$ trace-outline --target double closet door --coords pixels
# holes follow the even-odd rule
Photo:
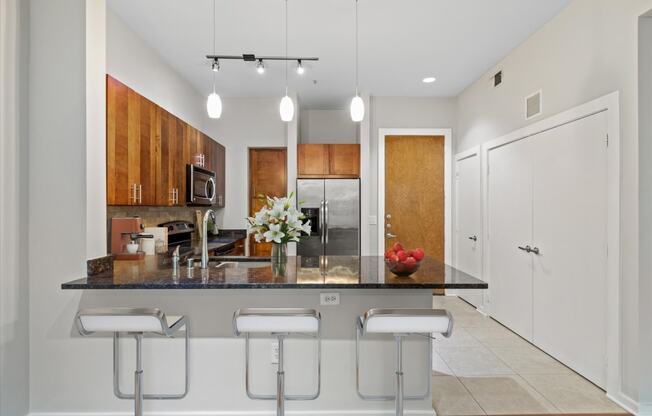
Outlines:
[[[600,386],[606,385],[607,296],[606,291],[607,234],[607,113],[601,112],[511,143],[488,149],[487,204],[487,268],[490,285],[491,313],[494,318]]]

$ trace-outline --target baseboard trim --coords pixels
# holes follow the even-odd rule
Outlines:
[[[276,416],[276,410],[268,411],[181,411],[177,412],[169,411],[165,411],[143,412],[148,416]],[[395,410],[340,410],[334,411],[320,410],[286,411],[286,415],[299,416],[311,416],[315,415],[320,416],[364,416],[395,415]],[[133,411],[127,412],[31,412],[26,416],[133,416]],[[418,410],[405,410],[405,415],[424,416],[435,416],[435,411]]]
[[[630,413],[635,415],[639,414],[640,407],[638,403],[630,397],[621,392],[614,395],[607,393],[607,397]]]

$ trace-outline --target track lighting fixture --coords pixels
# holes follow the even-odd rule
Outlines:
[[[303,67],[301,59],[300,58],[297,62],[297,66],[296,70],[297,74],[302,75],[305,73],[305,68]]]
[[[213,72],[217,72],[221,69],[220,68],[219,60],[215,59],[212,64],[211,67],[211,68]]]
[[[257,64],[256,67],[257,72],[262,75],[263,74],[265,73],[265,67],[262,59],[259,59]]]

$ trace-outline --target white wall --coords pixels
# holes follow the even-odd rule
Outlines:
[[[86,209],[87,259],[102,257],[107,254],[107,233],[106,220],[107,216],[106,183],[106,169],[98,168],[105,165],[106,161],[106,84],[105,80],[106,68],[106,0],[86,0],[86,113],[87,117],[86,130],[86,190],[87,194]]]
[[[652,7],[652,0],[575,0],[558,15],[468,88],[458,97],[457,152],[464,150],[529,124],[524,118],[524,97],[541,88],[543,93],[543,118],[614,91],[620,91],[621,107],[621,152],[622,162],[621,195],[622,310],[623,358],[623,400],[637,400],[639,387],[638,316],[638,179],[637,108],[637,18]],[[503,69],[503,84],[495,89],[490,85],[490,76],[499,68]]]
[[[30,0],[29,106],[29,207],[26,213],[29,218],[28,237],[30,341],[29,345],[30,365],[30,412],[36,407],[45,411],[58,399],[52,392],[57,390],[64,380],[75,378],[77,369],[94,372],[99,360],[69,340],[71,324],[81,293],[62,292],[59,285],[72,277],[85,275],[86,245],[86,204],[85,97],[86,93],[85,72],[85,0]]]
[[[299,143],[359,143],[358,132],[358,125],[351,120],[349,109],[320,110],[316,108],[309,110],[303,110],[300,122],[300,132]]]
[[[652,112],[652,17],[644,17],[639,20],[639,119],[639,213],[652,213],[652,117],[648,117]],[[642,254],[639,259],[640,268],[639,273],[640,278],[639,305],[639,331],[641,358],[640,366],[641,384],[639,395],[639,411],[643,414],[652,414],[652,359],[647,352],[652,351],[652,305],[650,301],[652,297],[652,256]],[[640,215],[639,253],[652,253],[652,220],[649,215]]]
[[[29,288],[27,270],[27,175],[27,77],[24,71],[28,59],[29,3],[18,0],[0,0],[0,414],[10,416],[23,416],[29,411]]]
[[[378,182],[378,129],[383,128],[453,128],[456,124],[456,115],[455,98],[426,98],[404,97],[371,97],[369,116],[370,129],[369,164],[370,168],[369,193],[369,216],[378,216],[378,196],[377,192]],[[378,253],[378,236],[376,225],[369,228],[370,253]],[[362,218],[363,222],[369,219]],[[376,220],[382,221],[381,217]]]

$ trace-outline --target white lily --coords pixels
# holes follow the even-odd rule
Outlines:
[[[281,225],[279,224],[270,224],[269,227],[269,231],[265,232],[263,235],[265,238],[267,242],[271,242],[280,243],[282,242],[282,238],[286,235],[281,230]]]

